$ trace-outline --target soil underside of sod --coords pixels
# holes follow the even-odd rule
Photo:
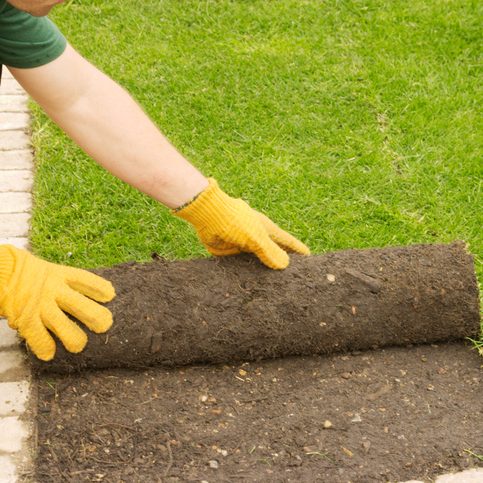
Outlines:
[[[311,257],[292,256],[290,266],[284,271],[269,270],[251,256],[229,257],[182,261],[157,260],[144,264],[130,263],[96,271],[114,284],[117,296],[108,306],[114,317],[114,326],[105,334],[89,334],[89,344],[81,354],[69,354],[59,345],[55,360],[46,363],[32,357],[31,362],[36,371],[74,372],[89,369],[124,367],[129,369],[163,365],[177,366],[210,363],[232,363],[293,356],[327,355],[336,352],[373,349],[386,346],[442,342],[477,335],[480,327],[478,291],[472,257],[461,242],[448,245],[419,245],[378,249],[348,250]]]
[[[444,472],[483,465],[473,454],[483,454],[481,415],[483,395],[482,360],[468,344],[453,343],[395,348],[330,356],[297,357],[231,365],[152,368],[137,371],[122,369],[88,372],[78,375],[39,375],[38,453],[36,472],[37,482],[76,481],[148,482],[169,481],[315,481],[348,482],[401,481],[416,478],[428,478]]]

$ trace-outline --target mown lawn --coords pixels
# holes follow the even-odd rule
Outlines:
[[[216,177],[229,194],[241,196],[307,243],[315,253],[352,247],[374,247],[465,240],[476,257],[479,277],[482,281],[482,216],[481,81],[478,55],[481,36],[481,2],[468,0],[322,1],[317,0],[175,1],[73,0],[55,10],[52,17],[79,51],[130,91],[170,140],[203,172]],[[36,108],[33,126],[37,161],[32,239],[35,252],[53,261],[85,267],[105,266],[128,260],[148,260],[153,251],[169,259],[206,256],[191,227],[172,217],[168,210],[110,176],[76,147]]]

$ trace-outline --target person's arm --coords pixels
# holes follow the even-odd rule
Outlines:
[[[56,123],[96,161],[116,176],[172,209],[175,215],[193,224],[201,240],[212,254],[220,256],[252,251],[266,266],[275,269],[284,269],[290,260],[285,250],[309,254],[309,249],[301,242],[281,229],[267,217],[253,209],[242,200],[232,198],[222,191],[215,180],[206,178],[171,145],[128,93],[112,80],[93,66],[68,45],[60,57],[39,67],[29,68],[9,68],[18,81]],[[69,351],[80,352],[87,342],[87,335],[63,313],[67,311],[96,333],[108,330],[112,323],[112,316],[108,309],[92,301],[110,301],[115,294],[111,283],[88,272],[43,261],[26,252],[7,245],[0,245],[0,315],[7,317],[10,326],[16,329],[36,355],[43,360],[50,360],[55,355],[55,343],[49,332],[55,333]]]
[[[175,210],[175,214],[193,224],[201,240],[212,254],[220,256],[252,251],[265,265],[275,269],[284,269],[290,261],[285,250],[309,254],[309,249],[301,242],[281,229],[268,218],[252,209],[243,201],[232,198],[222,191],[214,180],[208,180],[170,144],[153,123],[125,90],[78,54],[71,46],[67,45],[63,54],[55,60],[40,67],[28,69],[10,69],[13,74],[26,90],[44,109],[49,116],[96,161],[116,176],[171,208],[184,208]]]
[[[127,92],[110,78],[97,69],[68,45],[63,54],[55,60],[40,67],[29,69],[10,68],[13,75],[31,96],[60,127],[91,157],[117,177],[171,208],[177,207],[190,200],[208,186],[208,180],[171,145]]]

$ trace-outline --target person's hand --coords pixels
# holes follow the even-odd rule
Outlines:
[[[112,315],[109,310],[93,301],[106,302],[114,299],[115,291],[110,282],[92,273],[79,269],[55,264],[41,260],[28,252],[9,245],[0,245],[0,315],[6,317],[11,328],[16,329],[25,340],[32,351],[40,360],[49,361],[55,356],[56,344],[49,331],[58,337],[68,351],[77,353],[83,350],[87,342],[87,335],[78,325],[68,318],[64,311],[70,314],[86,325],[92,332],[101,333],[107,331],[112,326]]]
[[[186,206],[172,211],[175,215],[188,221],[193,224],[202,242],[210,253],[217,256],[233,255],[243,252],[252,252],[266,265],[273,269],[285,269],[289,263],[289,257],[285,250],[296,252],[306,255],[310,254],[309,248],[294,237],[280,228],[266,216],[251,208],[247,203],[240,199],[234,199],[222,191],[215,180],[210,178],[208,187]]]

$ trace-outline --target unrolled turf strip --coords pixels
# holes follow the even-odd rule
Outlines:
[[[448,245],[420,245],[381,249],[349,250],[308,257],[291,255],[291,265],[285,271],[275,271],[264,267],[252,255],[184,261],[155,260],[146,264],[129,263],[95,271],[113,282],[118,296],[107,305],[114,315],[114,325],[108,333],[100,335],[90,333],[88,347],[81,354],[68,354],[59,343],[55,360],[45,363],[31,356],[31,362],[36,371],[73,372],[91,368],[128,367],[133,368],[157,365],[179,365],[254,360],[294,355],[323,354],[380,347],[454,340],[477,335],[479,328],[479,312],[478,291],[473,259],[461,241]]]

